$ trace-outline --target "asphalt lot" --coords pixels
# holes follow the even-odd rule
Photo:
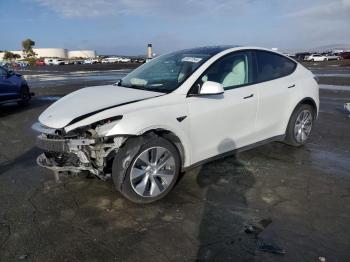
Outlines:
[[[350,119],[342,109],[344,102],[350,102],[350,91],[322,89],[319,119],[315,125],[309,142],[304,148],[295,148],[279,143],[272,143],[197,168],[185,174],[171,193],[163,200],[150,205],[137,205],[129,202],[116,192],[112,182],[105,182],[80,176],[63,178],[60,183],[55,183],[51,172],[37,166],[34,159],[41,152],[34,147],[35,133],[30,129],[40,113],[55,100],[67,93],[87,85],[108,83],[116,81],[109,75],[123,76],[122,68],[115,68],[108,72],[97,66],[82,70],[89,73],[73,72],[69,69],[58,72],[51,68],[44,72],[32,71],[24,72],[37,95],[27,108],[20,108],[15,105],[0,106],[0,261],[233,261],[320,261],[319,257],[324,257],[328,261],[350,261]],[[334,75],[321,77],[321,83],[350,86],[349,78],[338,74],[350,74],[350,67],[335,68],[313,65],[312,69],[316,75]],[[286,254],[276,254],[258,250],[264,245],[282,248]],[[88,78],[95,73],[101,78]],[[87,76],[73,80],[75,75]],[[56,79],[63,74],[66,79]]]

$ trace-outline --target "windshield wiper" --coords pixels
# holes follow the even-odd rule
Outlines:
[[[128,88],[136,89],[141,90],[157,92],[164,93],[170,93],[171,91],[160,88],[150,87],[152,88],[147,88],[147,86],[135,85],[124,85],[123,86],[122,81],[120,78],[114,85],[123,87]]]
[[[158,88],[147,88],[147,86],[133,85],[124,85],[126,86],[122,86],[122,87],[135,89],[148,91],[155,92],[165,93],[169,93],[169,91],[164,89]]]

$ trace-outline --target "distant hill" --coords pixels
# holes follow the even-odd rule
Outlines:
[[[303,48],[287,49],[283,49],[279,50],[280,52],[289,53],[293,54],[301,52],[320,52],[336,50],[341,50],[350,51],[350,44],[330,44],[332,45],[327,45],[311,48]]]
[[[331,44],[333,45],[329,45],[321,46],[311,49],[313,51],[320,51],[337,50],[350,50],[350,44]]]

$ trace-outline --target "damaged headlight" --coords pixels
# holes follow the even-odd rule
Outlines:
[[[95,129],[99,137],[101,137],[106,136],[111,129],[121,120],[123,116],[117,116],[115,117],[114,117],[106,119],[99,121],[96,123],[96,127]]]
[[[115,116],[113,117],[107,118],[91,124],[91,127],[94,127],[96,132],[98,133],[96,134],[100,137],[106,136],[109,131],[124,117],[122,116]]]
[[[33,124],[32,127],[33,130],[39,133],[42,133],[51,135],[55,135],[60,133],[62,131],[54,128],[51,128],[41,124],[40,122],[37,122]]]

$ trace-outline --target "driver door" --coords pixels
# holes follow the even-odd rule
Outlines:
[[[230,151],[250,144],[254,142],[254,132],[257,110],[258,99],[257,94],[256,85],[253,85],[253,74],[252,53],[249,51],[243,51],[229,54],[221,58],[213,64],[205,71],[192,88],[187,99],[188,103],[190,124],[191,152],[191,160],[192,164]],[[206,81],[214,81],[222,84],[225,91],[223,94],[213,95],[199,95],[199,90],[201,86]]]

